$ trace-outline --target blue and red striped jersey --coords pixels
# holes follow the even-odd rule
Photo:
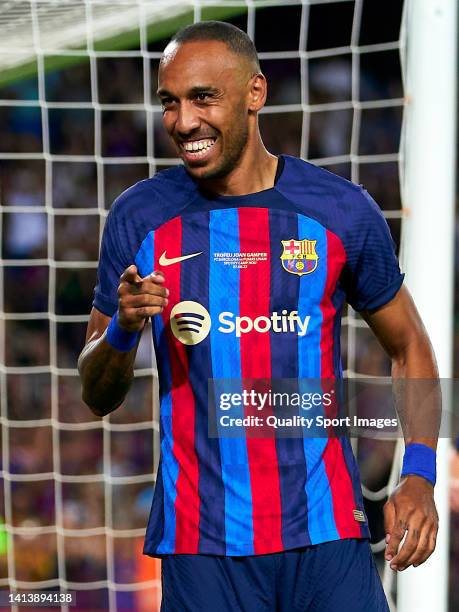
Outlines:
[[[364,513],[358,469],[347,437],[293,437],[209,436],[209,380],[282,379],[339,379],[342,375],[340,352],[341,311],[346,300],[355,310],[377,309],[395,296],[403,281],[388,226],[379,208],[365,190],[327,171],[293,157],[280,156],[278,177],[272,189],[242,196],[206,197],[182,165],[164,171],[127,189],[113,204],[104,228],[94,306],[111,317],[117,309],[117,289],[121,273],[134,262],[143,276],[162,269],[171,295],[163,313],[152,318],[153,337],[160,384],[160,417],[161,453],[152,507],[147,529],[144,552],[151,555],[178,553],[232,555],[264,554],[341,538],[370,536]]]

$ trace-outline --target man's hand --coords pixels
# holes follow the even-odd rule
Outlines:
[[[138,275],[138,271],[136,265],[131,265],[125,270],[120,278],[120,284],[118,288],[118,323],[124,329],[131,332],[141,331],[143,328],[148,318],[162,312],[168,301],[167,297],[169,293],[168,289],[162,286],[165,279],[161,272],[154,272],[143,279]]]
[[[385,558],[390,562],[391,569],[401,571],[412,565],[416,567],[425,561],[434,552],[438,527],[438,518],[433,495],[433,486],[424,478],[414,475],[408,475],[402,479],[384,506],[384,511],[386,542]],[[398,552],[399,545],[405,535],[407,531],[405,541]]]
[[[85,402],[97,416],[104,416],[114,410],[123,402],[133,380],[133,368],[137,349],[123,352],[116,350],[105,340],[105,334],[112,318],[93,307],[89,320],[85,345],[79,358],[78,366],[82,382],[82,395]],[[136,265],[130,265],[121,276],[118,291],[118,324],[127,331],[134,332],[142,330],[148,318],[162,312],[167,303],[168,290],[164,286],[164,277],[161,272],[155,272],[144,278],[139,277]]]
[[[453,513],[459,513],[459,451],[455,449],[451,449],[450,470],[450,508]]]

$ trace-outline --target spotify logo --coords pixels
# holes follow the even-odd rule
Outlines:
[[[175,305],[171,310],[170,317],[171,329],[176,338],[184,344],[189,345],[194,345],[199,343],[206,338],[209,333],[211,325],[211,320],[208,311],[200,304],[194,301],[182,301]]]
[[[275,311],[268,316],[262,315],[254,317],[239,315],[229,311],[219,312],[218,317],[219,326],[214,330],[224,334],[233,334],[238,338],[247,333],[293,333],[299,336],[303,336],[307,334],[311,316],[307,315],[302,316],[296,311],[288,311],[284,308],[281,312]],[[179,341],[187,345],[196,345],[208,336],[211,326],[211,318],[209,312],[200,303],[193,301],[181,301],[171,309],[170,320],[172,332]]]

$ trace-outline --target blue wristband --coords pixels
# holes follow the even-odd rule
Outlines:
[[[128,352],[135,347],[140,337],[141,332],[132,332],[122,329],[118,322],[118,313],[115,313],[110,322],[107,328],[105,339],[112,347],[122,352]]]
[[[417,475],[425,478],[430,481],[432,485],[435,485],[436,479],[436,452],[426,445],[419,443],[413,443],[406,446],[403,461],[401,477],[411,474]]]

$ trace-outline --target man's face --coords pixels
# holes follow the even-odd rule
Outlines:
[[[172,43],[165,50],[159,71],[158,94],[163,106],[163,123],[188,171],[195,179],[211,179],[226,176],[236,167],[248,141],[248,114],[247,105],[248,83],[251,76],[247,60],[239,59],[224,43],[217,41],[194,41],[180,44]]]

